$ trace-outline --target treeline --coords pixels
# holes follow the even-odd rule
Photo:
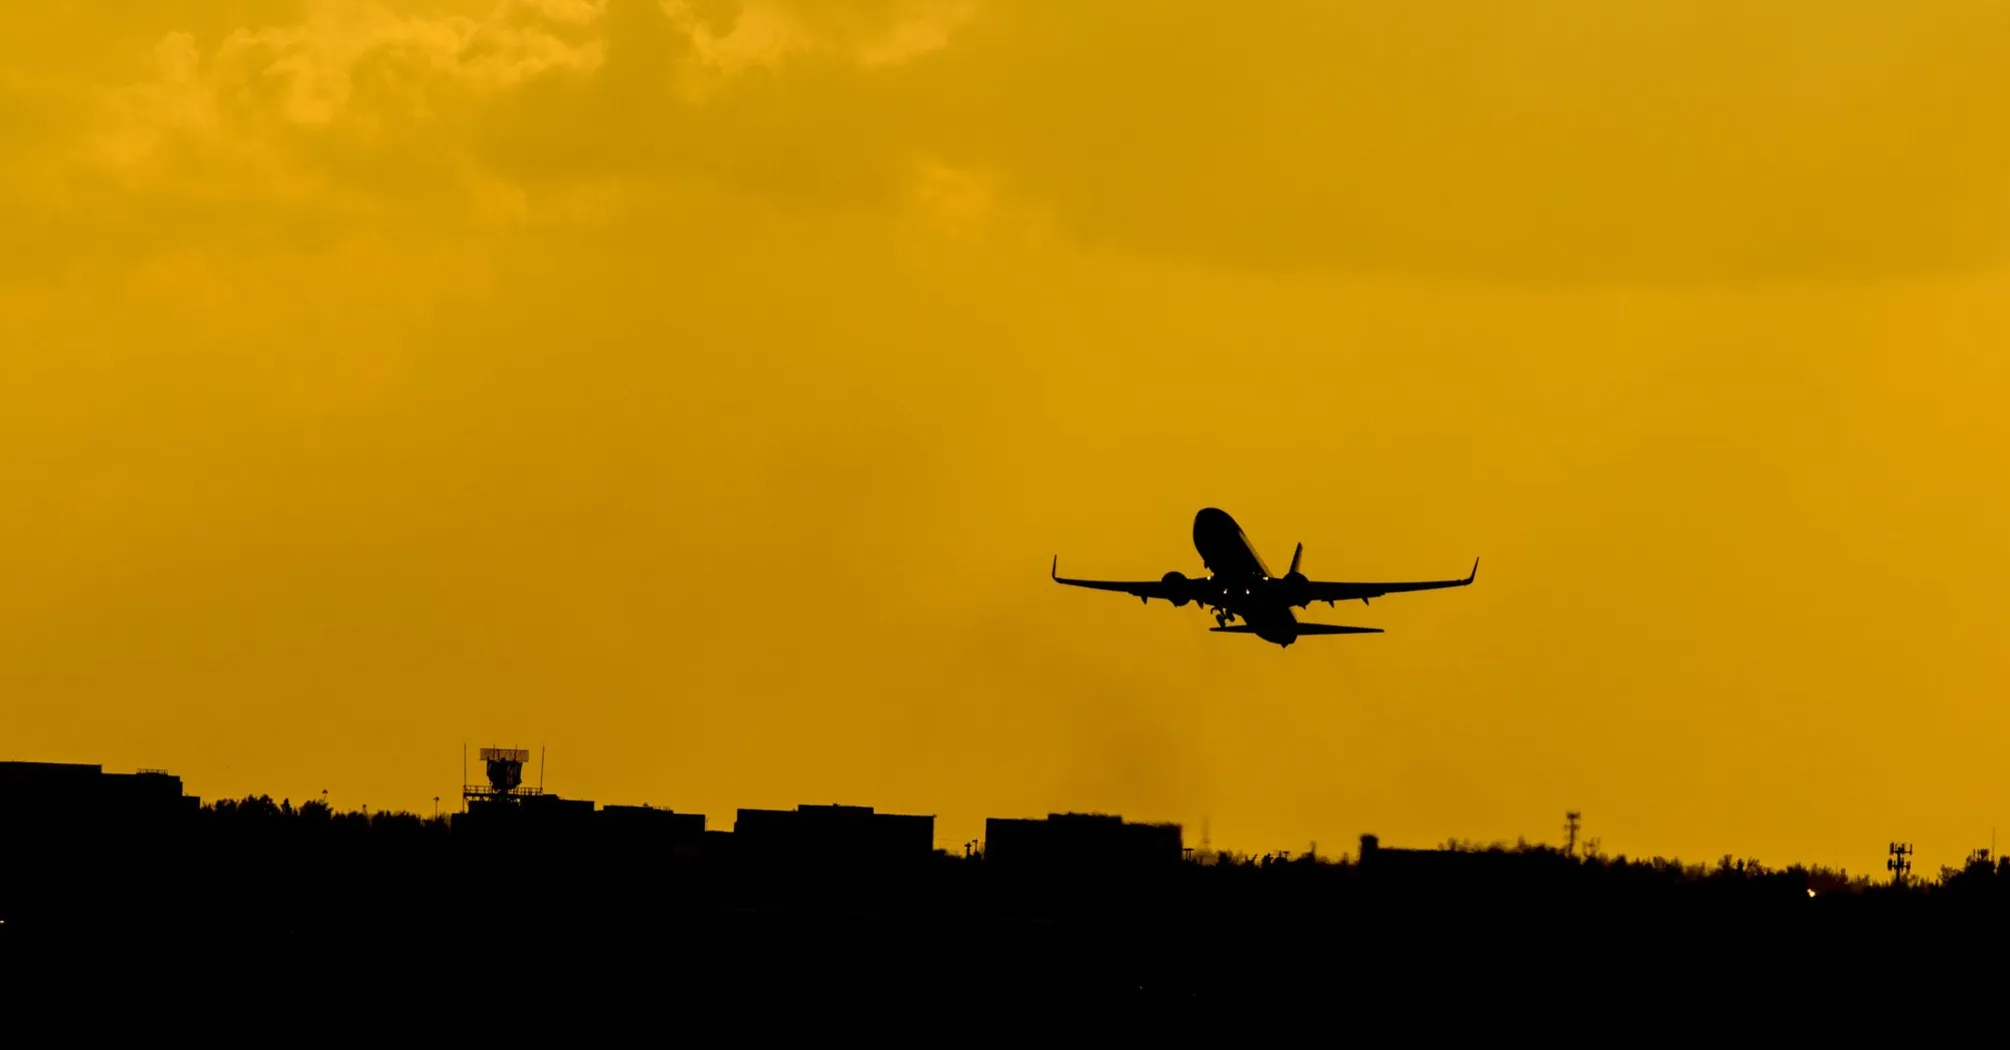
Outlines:
[[[1561,864],[1617,879],[1670,883],[1751,882],[1782,879],[1820,894],[1879,892],[1928,894],[2010,878],[2010,859],[1991,858],[1986,851],[1975,851],[1961,867],[1942,866],[1930,875],[1909,877],[1899,885],[1886,876],[1873,876],[1820,865],[1769,865],[1757,859],[1723,855],[1712,863],[1692,863],[1666,857],[1636,858],[1604,853],[1595,842],[1572,854],[1552,844],[1525,841],[1484,843],[1450,838],[1429,850],[1381,849],[1380,854],[1413,857],[1424,853],[1434,860],[1456,855],[1519,860],[1552,869]],[[267,794],[215,801],[200,808],[201,820],[212,832],[255,835],[287,829],[295,833],[325,832],[345,836],[374,835],[414,842],[422,836],[451,836],[451,815],[427,816],[404,811],[337,810],[316,799],[295,806],[289,798],[275,801]],[[1288,866],[1346,870],[1361,864],[1360,854],[1208,852],[1189,851],[1188,862],[1201,866],[1268,869]],[[938,849],[941,858],[960,861],[966,858]],[[970,860],[983,861],[981,848]]]
[[[1595,843],[1570,854],[1555,845],[1518,841],[1482,843],[1452,839],[1426,850],[1385,848],[1364,842],[1362,850],[1335,855],[1190,851],[1182,868],[1193,879],[1225,880],[1268,872],[1278,881],[1307,878],[1345,882],[1366,878],[1365,868],[1380,872],[1379,886],[1411,879],[1423,883],[1555,882],[1582,888],[1604,884],[1638,888],[1771,887],[1812,898],[1855,896],[1953,899],[2010,887],[2010,862],[1978,850],[1962,867],[1946,867],[1901,881],[1818,865],[1772,865],[1727,854],[1708,864],[1663,857],[1639,858],[1606,854]],[[604,847],[634,858],[657,838],[648,829],[558,828],[532,821],[503,835],[477,838],[456,827],[448,813],[429,816],[403,811],[336,810],[319,799],[300,803],[257,795],[211,802],[192,812],[188,821],[115,828],[115,836],[101,839],[89,822],[42,834],[67,850],[72,861],[140,849],[159,857],[171,852],[185,864],[210,854],[242,864],[245,849],[272,860],[293,859],[288,850],[312,848],[316,860],[332,861],[348,848],[370,857],[398,850],[446,858],[459,846],[468,847],[468,860],[487,862],[486,846],[514,852],[519,863],[535,866],[557,860],[574,867],[591,863]],[[668,868],[724,864],[722,858],[665,842],[654,860]],[[928,870],[935,874],[985,868],[982,848],[970,856],[938,850]],[[537,848],[562,842],[565,854],[540,857]],[[797,861],[812,871],[814,857]]]
[[[1013,873],[982,857],[939,851],[916,862],[857,869],[805,857],[736,858],[726,835],[700,845],[598,824],[521,825],[475,834],[442,816],[354,811],[261,796],[216,802],[164,823],[108,827],[77,822],[8,840],[0,874],[0,945],[29,954],[171,947],[194,966],[361,967],[376,975],[410,973],[436,987],[478,984],[535,960],[562,960],[567,981],[674,984],[682,995],[718,995],[751,988],[906,988],[983,997],[1002,990],[1045,995],[1296,996],[1339,986],[1365,1001],[1428,981],[1505,993],[1531,982],[1667,982],[1723,965],[1724,957],[1772,959],[1778,981],[1806,981],[1835,966],[1872,965],[1891,936],[1942,968],[1994,949],[2010,892],[2010,868],[1982,857],[1902,886],[1838,870],[1724,857],[1712,864],[1607,856],[1593,848],[1573,857],[1549,845],[1448,843],[1433,851],[1363,848],[1342,857],[1216,854],[1139,870],[1067,865]]]

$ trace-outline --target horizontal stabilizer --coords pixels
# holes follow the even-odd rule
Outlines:
[[[1298,623],[1295,628],[1297,636],[1375,633],[1383,633],[1383,629],[1352,626],[1311,623]],[[1214,633],[1256,633],[1256,628],[1246,623],[1208,629]]]
[[[1376,633],[1382,633],[1384,629],[1316,623],[1300,623],[1297,627],[1297,633],[1302,636],[1307,635]]]

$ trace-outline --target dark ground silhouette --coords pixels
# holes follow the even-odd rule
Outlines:
[[[1169,858],[1153,834],[1099,852],[1092,829],[1057,835],[1037,863],[931,850],[900,828],[883,849],[754,847],[756,836],[703,831],[662,811],[494,810],[484,818],[349,813],[260,797],[201,806],[78,809],[39,817],[6,809],[0,884],[0,954],[13,974],[67,975],[65,988],[193,984],[258,999],[306,981],[495,1000],[519,1011],[560,1002],[650,1002],[662,1007],[730,1002],[910,1002],[996,1011],[1134,1006],[1155,1010],[1246,1003],[1338,1019],[1398,1012],[1416,1024],[1449,1022],[1434,1010],[1484,1018],[1563,995],[1647,1010],[1754,1007],[1828,998],[1830,1012],[1871,1006],[1843,989],[1874,986],[1879,996],[1950,994],[1968,981],[1997,982],[2010,868],[1984,859],[1897,887],[1835,872],[1724,859],[1710,866],[1568,854],[1547,845],[1391,850],[1370,841],[1346,858]],[[835,820],[844,808],[804,807]]]

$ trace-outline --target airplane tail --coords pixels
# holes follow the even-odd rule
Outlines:
[[[1295,548],[1288,572],[1293,573],[1299,572],[1303,548],[1302,541]]]

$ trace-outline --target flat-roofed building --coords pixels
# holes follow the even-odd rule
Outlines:
[[[185,816],[200,810],[200,798],[184,794],[181,778],[159,770],[143,770],[133,773],[107,773],[97,764],[0,761],[0,824],[19,826],[75,821],[95,822],[145,820]]]
[[[987,864],[1008,869],[1091,871],[1113,869],[1135,870],[1171,867],[1180,863],[1184,856],[1181,825],[1165,823],[1130,823],[1115,815],[1084,813],[1059,813],[1042,819],[988,818],[983,852]]]
[[[927,860],[934,852],[934,816],[879,813],[869,806],[801,805],[792,810],[739,809],[733,831],[733,851],[742,858],[808,863],[816,862],[895,863]]]

